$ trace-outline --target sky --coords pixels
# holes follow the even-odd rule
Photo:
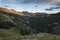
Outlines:
[[[22,11],[35,12],[47,12],[51,13],[60,12],[60,0],[0,0],[0,7],[4,7],[14,9],[18,11]]]

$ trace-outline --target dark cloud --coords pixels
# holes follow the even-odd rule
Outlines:
[[[17,3],[56,3],[60,2],[59,0],[3,0],[1,1],[6,2]]]
[[[52,11],[60,9],[60,6],[56,6],[58,7],[51,7],[44,10],[48,11]]]
[[[60,2],[58,3],[57,3],[54,5],[60,6]]]
[[[47,11],[53,11],[53,9],[44,9]]]
[[[51,0],[24,0],[24,3],[40,3],[45,2],[49,2]]]

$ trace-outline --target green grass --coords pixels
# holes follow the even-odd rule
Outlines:
[[[59,35],[55,35],[46,33],[42,33],[30,35],[23,36],[17,33],[15,29],[16,28],[11,28],[13,29],[0,29],[0,40],[60,40],[60,36]]]
[[[21,36],[7,29],[0,29],[0,39],[4,39],[5,40],[5,39],[10,40],[11,38],[11,40],[15,39],[19,39],[20,37]]]

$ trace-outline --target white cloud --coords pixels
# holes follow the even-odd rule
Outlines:
[[[60,1],[60,0],[53,0],[49,2],[53,3],[59,3]]]

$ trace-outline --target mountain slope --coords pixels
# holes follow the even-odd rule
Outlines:
[[[16,23],[7,15],[2,13],[2,15],[0,12],[0,28],[7,28],[16,27]]]
[[[2,15],[3,14],[3,18],[6,19],[4,20],[5,21],[5,20],[10,20],[10,22],[12,22],[13,24],[16,25],[17,28],[16,28],[18,32],[23,35],[36,34],[36,33],[51,33],[51,34],[57,34],[60,35],[60,12],[56,13],[57,14],[35,13],[34,15],[33,13],[29,13],[29,12],[18,12],[24,15],[20,15],[20,14],[18,14],[15,12],[15,14],[13,12],[12,13],[11,12],[6,12],[6,11],[0,11],[0,15]],[[5,17],[7,17],[5,18]],[[12,11],[12,10],[11,10]],[[2,16],[1,17],[2,17]],[[1,19],[2,19],[2,18]],[[4,24],[5,25],[5,24]],[[10,26],[11,26],[11,25]],[[28,30],[28,31],[27,31]]]
[[[27,16],[29,14],[21,12],[17,12],[16,10],[12,9],[4,8],[0,8],[0,11],[4,11],[5,12],[14,14],[19,15],[25,16],[26,15]]]

